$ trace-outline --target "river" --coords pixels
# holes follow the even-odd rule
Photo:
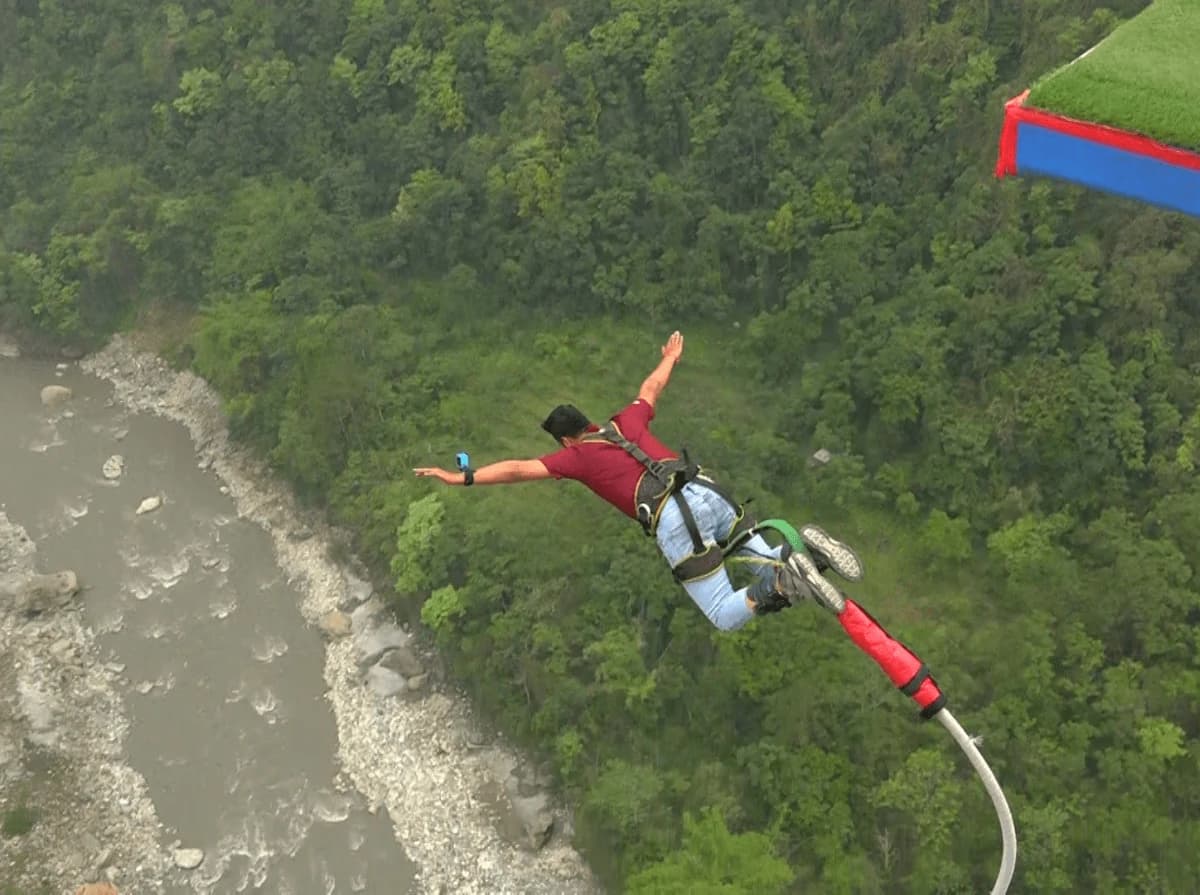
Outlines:
[[[513,815],[521,759],[492,737],[484,744],[460,696],[430,684],[414,695],[400,680],[400,696],[362,685],[373,637],[405,644],[410,638],[390,623],[365,582],[331,562],[323,527],[302,514],[269,475],[228,442],[215,400],[204,384],[118,342],[83,365],[0,358],[0,511],[35,543],[38,571],[74,570],[85,588],[75,601],[81,635],[110,682],[124,733],[117,755],[149,799],[141,821],[156,824],[162,872],[152,883],[162,892],[394,893],[437,892],[592,892],[595,884],[562,832],[569,819],[538,796],[551,842],[521,846],[521,824]],[[324,637],[316,622],[338,608],[353,611],[354,637]],[[200,867],[183,871],[172,860],[178,848],[203,850]],[[68,387],[72,397],[48,408],[39,395],[47,384]],[[119,842],[107,874],[148,884],[120,862]],[[136,512],[146,497],[162,500],[157,510]]]

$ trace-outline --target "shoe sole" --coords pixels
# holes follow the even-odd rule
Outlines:
[[[815,525],[805,525],[800,532],[803,541],[824,556],[828,561],[831,569],[844,579],[853,582],[861,581],[864,574],[863,564],[853,549],[828,535],[824,530]]]
[[[825,608],[838,615],[845,609],[845,599],[836,587],[821,575],[811,557],[802,553],[793,553],[787,561],[792,571],[802,579],[814,600]]]

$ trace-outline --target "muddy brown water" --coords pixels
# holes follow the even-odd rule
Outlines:
[[[126,744],[129,764],[145,778],[164,830],[164,843],[205,849],[205,861],[179,892],[274,892],[280,895],[343,892],[415,893],[414,867],[397,841],[385,810],[372,814],[357,793],[339,785],[334,718],[324,694],[324,646],[317,631],[305,625],[299,609],[301,598],[277,564],[268,534],[240,518],[214,475],[199,468],[185,428],[157,417],[126,412],[112,401],[112,387],[72,366],[60,371],[53,362],[0,360],[0,506],[36,540],[41,570],[73,569],[87,589],[80,597],[86,621],[95,629],[104,660],[123,665],[122,694],[132,726]],[[59,409],[43,408],[39,394],[45,385],[66,385],[75,396]],[[124,473],[116,480],[105,479],[101,467],[114,453],[124,456]],[[164,495],[162,508],[140,516],[135,511],[145,497]]]

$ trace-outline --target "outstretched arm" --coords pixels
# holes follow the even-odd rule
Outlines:
[[[474,472],[474,485],[505,484],[549,478],[551,474],[541,460],[505,460],[486,465]],[[435,468],[414,468],[414,473],[419,477],[433,477],[449,485],[465,485],[465,473]]]
[[[674,331],[662,349],[662,360],[658,365],[643,382],[637,397],[654,407],[660,394],[667,384],[674,366],[680,359],[683,349],[683,338],[679,331]]]

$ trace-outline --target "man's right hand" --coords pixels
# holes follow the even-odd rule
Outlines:
[[[679,331],[674,331],[669,338],[667,342],[662,348],[662,355],[664,359],[669,359],[674,362],[678,362],[683,352],[683,337]]]
[[[440,468],[432,467],[434,468],[418,468],[412,469],[416,476],[421,477],[433,477],[448,485],[460,485],[464,484],[464,474],[461,472],[453,472]]]

